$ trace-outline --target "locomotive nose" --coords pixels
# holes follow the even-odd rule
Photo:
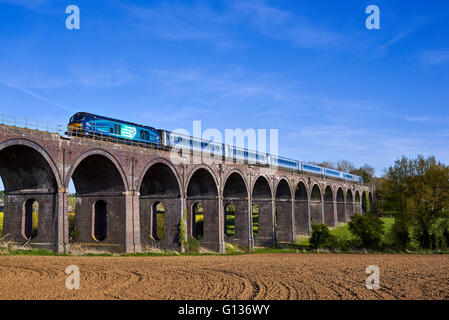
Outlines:
[[[68,127],[69,130],[78,130],[82,129],[82,124],[80,123],[71,123],[73,124],[69,124]]]

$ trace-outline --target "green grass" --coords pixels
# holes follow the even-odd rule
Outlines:
[[[339,239],[344,240],[348,240],[353,239],[353,236],[349,229],[349,228],[348,224],[342,224],[339,226],[331,229],[330,231],[331,235],[333,235]],[[384,227],[385,236],[387,236],[391,229],[394,223],[394,218],[381,218],[381,219],[384,223],[383,227]],[[300,245],[307,246],[309,245],[309,237],[303,237],[299,242]]]
[[[394,218],[381,218],[381,219],[384,223],[384,228],[385,234],[388,234],[391,230],[394,223]]]
[[[156,231],[156,235],[159,240],[162,240],[164,237],[164,232],[165,218],[164,211],[157,211],[156,216],[156,225],[157,229]]]
[[[76,197],[74,196],[69,196],[68,199],[68,206],[70,206],[74,211],[76,202]]]
[[[230,237],[234,236],[235,232],[235,215],[231,214],[226,214],[226,220],[225,235],[229,236]]]

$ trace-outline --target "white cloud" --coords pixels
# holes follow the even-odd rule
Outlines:
[[[246,20],[252,27],[265,36],[270,38],[288,41],[294,45],[309,48],[321,48],[337,44],[343,36],[332,31],[327,30],[325,27],[316,25],[304,17],[295,15],[288,11],[277,8],[269,5],[264,1],[256,1],[242,2],[238,1],[233,3],[232,7],[234,11]]]
[[[25,7],[29,9],[35,9],[43,5],[48,3],[48,0],[0,0],[0,2],[13,4]]]
[[[221,48],[227,48],[237,46],[247,46],[246,41],[238,38],[238,34],[232,31],[235,28],[247,27],[257,32],[264,37],[288,42],[296,46],[311,48],[321,48],[336,44],[341,39],[341,35],[317,25],[305,18],[297,16],[288,11],[271,6],[264,1],[254,1],[244,2],[237,1],[233,2],[225,2],[225,7],[219,12],[212,10],[209,6],[196,4],[189,6],[170,3],[165,3],[157,7],[150,7],[123,5],[124,9],[132,18],[132,24],[141,31],[150,33],[160,38],[177,41],[207,41]]]
[[[68,111],[75,112],[75,110],[69,107],[60,104],[50,100],[34,92],[27,89],[14,84],[8,81],[4,80],[0,80],[2,83],[9,87],[13,88],[22,92],[39,100],[49,104]]]
[[[410,122],[426,122],[432,119],[429,118],[431,117],[423,116],[414,116],[416,117],[409,116],[405,116],[405,119]]]
[[[449,50],[428,50],[430,51],[425,51],[419,54],[418,59],[423,65],[430,66],[438,66],[444,64],[449,64]]]

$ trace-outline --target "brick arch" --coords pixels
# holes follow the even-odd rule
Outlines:
[[[58,168],[50,155],[45,148],[36,143],[26,139],[14,138],[0,143],[0,170],[5,191],[5,204],[3,222],[3,235],[8,235],[8,240],[21,245],[27,240],[27,246],[62,251],[63,247],[56,225],[62,221],[59,209],[59,204],[62,197],[61,193],[62,183]],[[35,201],[39,204],[38,231],[36,236],[32,238],[32,205]]]
[[[189,174],[189,175],[185,182],[184,189],[185,195],[187,199],[187,194],[188,188],[192,178],[198,170],[203,169],[204,169],[209,172],[214,182],[216,189],[216,191],[217,197],[220,193],[220,185],[218,181],[217,177],[213,169],[206,165],[202,164],[201,164],[194,167]]]
[[[311,221],[313,221],[319,223],[324,223],[323,216],[323,208],[324,200],[323,191],[319,183],[317,182],[313,182],[310,187],[309,192],[309,197],[310,215]],[[319,192],[319,197],[318,199],[314,198],[314,190],[318,190]]]
[[[203,236],[200,245],[209,249],[224,252],[223,225],[223,217],[220,196],[220,187],[216,176],[213,170],[208,166],[201,164],[194,167],[189,175],[185,185],[186,205],[188,209],[187,217],[188,231],[189,236],[194,236],[194,230],[197,230],[197,224],[196,217],[198,213],[198,203],[203,207],[203,224],[202,228]],[[194,181],[194,177],[196,179],[207,178],[206,185],[202,185],[200,180]],[[206,176],[195,176],[204,169]],[[193,195],[189,195],[189,188],[192,188]],[[196,184],[191,183],[196,182]]]
[[[285,180],[288,186],[290,194],[289,200],[294,199],[294,195],[292,190],[292,186],[289,179],[286,176],[282,175],[277,180],[273,189],[274,193],[274,197],[276,198],[276,194],[280,183],[281,183],[282,180]]]
[[[360,213],[362,212],[361,203],[361,194],[359,190],[357,189],[356,188],[354,195],[354,209],[355,213]]]
[[[56,165],[52,158],[44,148],[32,141],[25,139],[10,139],[0,143],[0,152],[6,148],[14,146],[23,146],[28,147],[34,150],[40,154],[44,159],[50,168],[56,183],[56,188],[61,189],[63,185],[62,182],[61,177],[58,170]]]
[[[319,182],[315,181],[312,181],[311,185],[310,183],[310,188],[308,190],[308,196],[309,200],[312,200],[312,193],[315,186],[317,186],[318,189],[320,193],[321,202],[323,202],[323,191],[321,186]]]
[[[259,210],[258,220],[259,230],[257,236],[254,237],[255,244],[264,246],[265,245],[270,246],[274,245],[274,241],[275,239],[273,233],[274,226],[273,223],[273,190],[270,181],[269,177],[263,174],[259,174],[255,179],[252,184],[251,194],[252,200],[252,205],[257,205]],[[258,194],[254,193],[258,190]],[[261,182],[258,184],[259,180]]]
[[[126,212],[125,208],[127,207],[126,193],[129,189],[128,180],[122,166],[116,158],[110,153],[102,149],[94,148],[82,153],[71,165],[65,179],[65,186],[68,187],[71,178],[76,189],[77,197],[74,221],[75,229],[79,231],[77,242],[81,244],[86,244],[94,248],[108,248],[111,250],[124,250],[128,250],[130,244],[127,240],[126,231]],[[93,233],[94,229],[102,230],[106,233],[101,240],[96,238]],[[97,221],[97,214],[100,214],[101,219]],[[68,224],[65,228],[68,235]],[[100,202],[101,206],[97,207]]]
[[[323,200],[324,206],[324,222],[329,226],[335,226],[336,224],[335,218],[334,215],[334,205],[335,193],[333,189],[331,184],[327,184],[324,188]]]
[[[275,194],[275,216],[277,236],[278,240],[282,242],[286,241],[290,242],[295,240],[294,223],[294,218],[293,205],[292,200],[294,196],[292,191],[292,187],[288,178],[282,175],[277,182],[274,190]],[[278,196],[278,192],[281,185],[281,183],[286,184],[288,188],[288,192],[282,195]],[[288,199],[282,197],[285,195],[288,195]]]
[[[345,205],[346,201],[345,194],[344,190],[342,186],[338,186],[335,196],[336,197],[337,209],[337,221],[340,222],[346,222],[345,209]]]
[[[129,191],[129,186],[124,169],[116,158],[112,154],[107,151],[100,149],[90,149],[90,150],[83,152],[72,164],[65,178],[65,182],[64,184],[65,188],[68,188],[71,179],[75,171],[82,162],[84,160],[91,156],[99,155],[104,157],[111,161],[117,170],[121,177],[125,191]]]
[[[246,178],[242,171],[238,169],[232,169],[232,170],[228,172],[223,180],[221,191],[221,194],[224,198],[224,193],[226,186],[227,183],[230,177],[234,174],[235,174],[239,175],[243,182],[246,190],[246,199],[249,199],[250,197],[250,189]]]
[[[149,169],[155,165],[159,164],[163,164],[167,166],[170,169],[176,180],[178,185],[180,195],[182,196],[184,195],[181,180],[175,166],[168,160],[165,158],[160,157],[162,158],[157,158],[152,160],[146,164],[146,165],[143,169],[139,177],[139,179],[137,183],[136,190],[140,190],[146,174],[147,174]]]
[[[310,228],[310,219],[309,212],[308,208],[309,208],[307,184],[303,179],[299,179],[296,184],[295,191],[295,229],[297,234],[308,235]],[[300,193],[300,189],[304,189],[301,191]]]
[[[355,194],[353,189],[351,188],[347,188],[346,192],[345,193],[345,199],[347,200],[350,192],[351,195],[351,202],[354,202],[354,194]]]
[[[234,169],[229,171],[223,181],[222,193],[224,209],[224,231],[230,231],[234,226],[234,234],[229,236],[227,232],[225,232],[225,240],[238,244],[244,247],[250,247],[249,239],[253,236],[252,235],[250,220],[252,213],[248,203],[249,195],[248,185],[244,175],[239,169]],[[232,204],[234,208],[233,216],[234,216],[233,222],[227,219],[226,207],[228,204]]]
[[[331,183],[327,181],[326,181],[322,187],[323,195],[323,202],[324,200],[325,193],[327,189],[328,188],[329,188],[332,196],[332,201],[335,201],[336,189],[336,185]]]
[[[352,189],[350,188],[349,187],[346,191],[345,197],[346,205],[346,218],[349,219],[351,218],[354,213],[354,193]],[[349,200],[351,201],[348,201]]]
[[[147,163],[139,178],[138,186],[138,190],[140,194],[139,199],[140,233],[140,237],[142,245],[147,245],[164,249],[175,250],[179,249],[179,234],[182,210],[182,188],[178,174],[171,162],[164,158],[156,158]],[[158,215],[158,206],[164,206],[163,215]],[[158,230],[161,230],[162,220],[163,222],[163,235],[162,240],[158,234]]]
[[[299,179],[295,184],[295,200],[308,200],[310,199],[308,190],[307,183],[304,179]],[[298,199],[296,191],[297,191],[300,184],[302,184],[304,186],[306,193],[305,192],[306,199]]]
[[[254,189],[256,184],[259,179],[264,179],[266,182],[270,190],[270,199],[272,199],[274,197],[273,193],[273,189],[272,185],[268,176],[264,174],[261,174],[257,175],[251,185],[251,188],[250,193],[252,198],[254,195]]]

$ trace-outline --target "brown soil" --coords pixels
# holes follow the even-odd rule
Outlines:
[[[258,254],[256,255],[224,256],[125,257],[73,257],[17,256],[0,256],[0,299],[6,299],[449,299],[449,277],[448,273],[449,259],[448,255],[376,255],[310,254]],[[69,264],[79,266],[81,278],[79,290],[68,290],[65,285],[67,275],[64,271]],[[365,286],[366,277],[365,270],[368,265],[377,265],[380,270],[380,290],[368,290]]]

